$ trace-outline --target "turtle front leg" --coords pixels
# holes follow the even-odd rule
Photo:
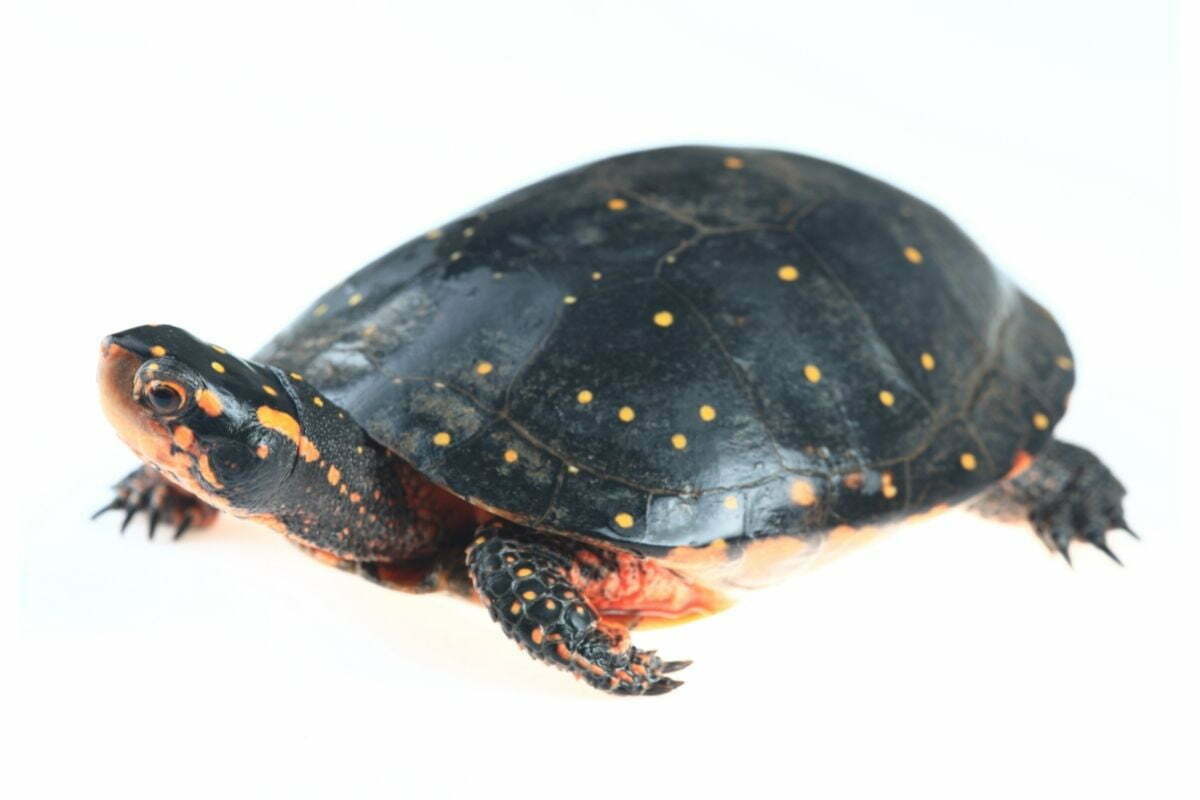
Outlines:
[[[153,539],[158,523],[164,523],[175,530],[174,538],[178,539],[188,530],[206,527],[214,522],[218,514],[217,509],[175,485],[156,470],[148,466],[142,466],[129,474],[114,486],[115,496],[111,502],[93,514],[92,520],[111,510],[125,511],[125,515],[119,530],[123,533],[135,515],[143,511],[148,514],[148,536]]]
[[[1070,562],[1069,547],[1073,540],[1089,542],[1120,564],[1119,558],[1108,547],[1106,539],[1109,529],[1123,529],[1135,536],[1124,519],[1122,504],[1125,489],[1112,473],[1095,455],[1083,448],[1053,439],[1024,471],[997,485],[973,502],[972,509],[985,516],[1003,519],[1028,521],[1045,544]]]
[[[664,694],[683,684],[665,675],[688,666],[689,661],[663,662],[652,652],[632,647],[627,626],[603,620],[586,594],[578,557],[580,543],[531,534],[518,527],[502,523],[492,523],[481,528],[474,545],[468,550],[467,563],[475,588],[506,635],[533,657],[575,673],[597,689],[625,695]]]

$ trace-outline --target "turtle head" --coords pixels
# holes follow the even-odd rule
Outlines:
[[[219,347],[199,340],[180,328],[164,325],[136,327],[107,337],[102,343],[99,373],[100,395],[104,412],[123,440],[146,462],[156,467],[179,485],[212,505],[243,516],[265,509],[293,468],[297,450],[289,444],[289,420],[296,421],[295,400],[283,376],[273,368],[241,360]]]

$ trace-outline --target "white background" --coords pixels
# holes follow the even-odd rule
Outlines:
[[[300,3],[7,3],[0,24],[0,269],[4,273],[3,458],[7,551],[16,554],[17,613],[2,685],[6,797],[544,797],[677,796],[934,797],[1197,797],[1197,559],[1193,428],[1196,294],[1184,284],[1181,225],[1194,237],[1197,209],[1175,204],[1195,129],[1183,28],[1197,17],[1194,2],[762,3],[353,3],[335,12]],[[92,377],[101,336],[141,322],[171,322],[248,354],[324,289],[392,246],[529,181],[601,155],[680,141],[781,147],[838,160],[898,184],[950,212],[999,264],[1055,312],[1076,348],[1079,382],[1060,434],[1093,447],[1128,485],[1127,515],[1145,541],[1114,537],[1124,570],[1078,546],[1072,571],[1024,531],[952,514],[755,596],[723,616],[635,638],[673,658],[696,658],[684,688],[664,698],[610,699],[520,655],[478,608],[448,599],[393,594],[309,561],[273,534],[233,520],[176,544],[116,533],[117,518],[85,522],[132,460],[100,417]]]

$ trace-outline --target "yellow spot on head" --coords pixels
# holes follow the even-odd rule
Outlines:
[[[191,447],[195,440],[194,433],[189,427],[183,425],[179,425],[172,431],[172,440],[176,446],[186,450]]]
[[[699,407],[698,414],[701,420],[707,422],[713,421],[717,415],[715,408],[706,404]]]
[[[735,510],[739,507],[738,497],[731,495],[724,497],[723,504],[726,509]]]
[[[632,421],[636,418],[636,414],[633,408],[628,406],[622,406],[618,412],[618,418],[623,422],[627,423]]]
[[[794,479],[790,487],[789,497],[793,503],[803,506],[812,506],[817,500],[816,493],[811,483],[803,479]]]
[[[597,271],[591,272],[591,278],[593,281],[597,281],[601,280],[603,276],[601,272]]]
[[[519,457],[519,455],[517,451],[513,449],[508,449],[503,453],[504,460],[508,463],[513,463],[517,461]]]
[[[1061,369],[1065,371],[1067,370],[1071,370],[1073,366],[1073,360],[1066,356],[1058,356],[1055,360],[1056,365]]]
[[[971,452],[964,452],[960,457],[960,463],[963,469],[970,471],[973,471],[978,466],[976,457]]]
[[[475,232],[474,227],[468,227],[463,230],[463,234],[464,238],[469,238],[473,236]]]
[[[426,240],[436,240],[442,236],[442,229],[434,229],[429,231],[425,235]]]
[[[564,304],[571,305],[576,303],[578,299],[575,295],[566,295],[563,299]]]
[[[328,312],[329,308],[327,304],[321,302],[314,310],[313,314],[318,317],[322,316]]]
[[[514,574],[518,577],[527,577],[533,574],[533,569],[526,567],[518,569]]]
[[[166,348],[160,345],[153,345],[149,351],[153,357],[160,357],[165,356],[167,352]]]
[[[277,391],[273,387],[263,384],[262,388],[264,392],[273,397],[278,395]]]
[[[522,597],[527,600],[533,600],[537,598],[537,594],[533,591],[529,590],[523,593]]]
[[[589,390],[585,389],[580,391],[579,391],[576,397],[579,404],[590,404],[594,398],[593,393]]]
[[[340,481],[341,475],[340,470],[338,470],[336,466],[331,465],[328,470],[327,475],[327,479],[330,485],[336,486]]]
[[[795,266],[788,264],[778,267],[777,274],[779,279],[785,282],[791,282],[796,281],[799,277],[799,271]]]
[[[668,327],[672,325],[674,321],[673,314],[669,311],[665,310],[661,310],[654,315],[653,320],[655,324],[661,327]]]
[[[882,390],[879,394],[879,399],[882,404],[889,407],[893,406],[895,399],[894,395],[889,390]]]
[[[577,466],[573,465],[568,465],[567,468],[568,473],[573,474],[578,474],[580,470]]]
[[[444,431],[440,431],[435,434],[432,439],[433,443],[438,446],[445,446],[449,445],[451,441],[451,437],[449,433]]]
[[[476,366],[475,370],[478,375],[486,375],[492,372],[495,366],[491,362],[485,361],[481,361]]]
[[[1050,425],[1050,421],[1047,415],[1040,412],[1038,412],[1033,415],[1032,420],[1034,427],[1040,430],[1044,430],[1048,429]]]
[[[881,491],[885,498],[890,499],[894,498],[898,494],[898,490],[894,483],[893,475],[889,472],[884,472],[881,476]]]
[[[744,160],[738,157],[730,155],[725,157],[723,161],[724,166],[728,169],[737,170],[744,168]]]
[[[936,364],[934,356],[928,352],[922,352],[920,359],[922,367],[927,371],[931,371],[935,368]]]
[[[462,251],[455,251],[450,254],[449,261],[455,262],[462,258]]]
[[[152,363],[147,366],[147,371],[152,372],[159,371],[160,365],[156,363]]]
[[[628,207],[628,203],[624,198],[614,197],[607,201],[607,207],[612,211],[623,211]]]
[[[266,459],[269,455],[270,451],[268,445],[264,443],[260,443],[256,449],[256,454],[258,458],[262,459]]]
[[[216,345],[212,345],[212,349],[219,354],[227,354],[227,351],[223,348]]]
[[[681,433],[676,433],[671,436],[671,441],[672,445],[675,449],[682,450],[686,448],[688,443],[686,436]]]
[[[514,602],[510,607],[510,613],[514,615],[519,614],[521,610],[521,606],[519,602]]]
[[[313,402],[316,406],[320,407],[324,407],[324,399],[318,396],[313,396]]]
[[[226,369],[222,363],[214,361],[211,362],[211,366],[214,371],[218,373],[225,373]]]
[[[918,249],[912,246],[906,246],[903,252],[906,259],[913,264],[919,264],[923,262],[923,255]]]
[[[355,306],[360,303],[363,299],[363,295],[360,293],[353,293],[349,298],[347,302],[351,306]]]
[[[807,364],[804,368],[804,375],[810,382],[815,383],[820,382],[822,375],[821,371],[815,364]]]
[[[545,602],[545,606],[548,610],[552,610],[556,608],[556,604],[554,600],[548,598]]]
[[[617,525],[622,528],[629,528],[633,526],[635,521],[633,516],[626,512],[621,512],[615,515],[614,520]]]
[[[299,373],[291,372],[289,374],[291,378],[297,381],[302,381],[303,377]]]

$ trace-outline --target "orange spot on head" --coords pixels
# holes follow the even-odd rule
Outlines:
[[[264,443],[260,443],[256,449],[256,455],[261,459],[266,459],[269,455],[269,449],[268,445]]]
[[[223,488],[223,484],[217,479],[213,471],[207,454],[202,454],[197,460],[197,464],[200,472],[205,481],[211,486],[217,489]]]
[[[888,499],[894,498],[898,493],[898,488],[894,485],[892,473],[888,472],[883,472],[881,476],[881,491],[884,497]]]
[[[607,200],[607,207],[613,211],[622,211],[628,208],[628,203],[625,199],[617,197]]]
[[[213,417],[220,416],[224,410],[219,396],[214,392],[208,389],[200,389],[196,395],[196,400],[197,404],[208,416]]]
[[[924,259],[922,253],[916,248],[912,246],[906,246],[903,251],[906,259],[913,264],[918,264],[922,263]]]
[[[189,428],[183,425],[179,425],[175,427],[172,435],[172,439],[175,445],[185,450],[189,449],[195,441],[194,432]]]
[[[737,170],[744,168],[744,161],[740,157],[729,155],[724,158],[723,163],[726,169]]]
[[[335,486],[340,482],[341,476],[340,470],[335,466],[331,465],[328,470],[327,475],[327,479],[330,484]]]
[[[544,631],[542,627],[538,626],[531,631],[531,638],[534,643],[540,645],[544,640]]]

